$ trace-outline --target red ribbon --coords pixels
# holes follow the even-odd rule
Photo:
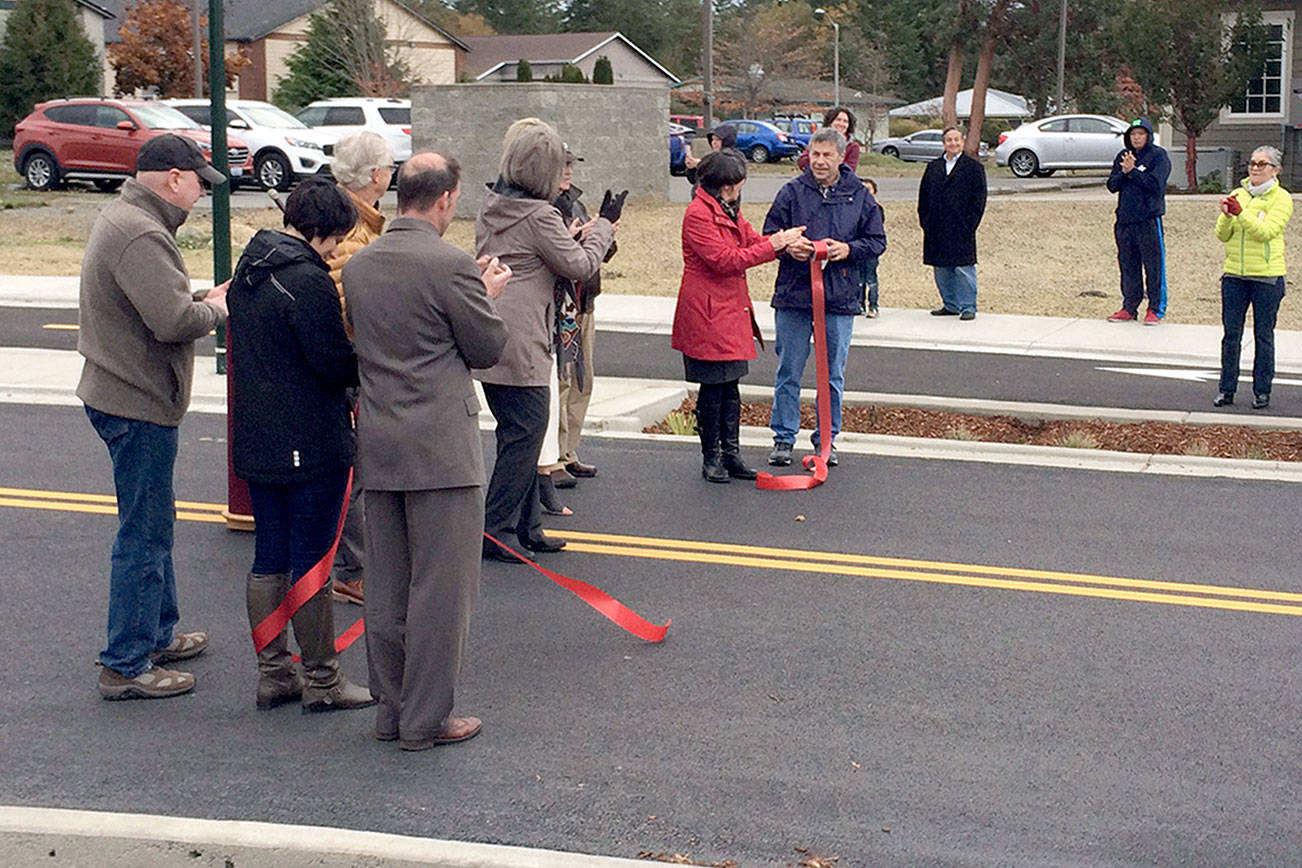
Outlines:
[[[560,586],[570,591],[595,610],[624,630],[648,642],[662,642],[672,621],[668,619],[664,625],[657,625],[646,620],[600,589],[581,581],[557,573],[542,566],[520,554],[485,532],[484,537]]]
[[[252,635],[255,651],[259,653],[284,630],[297,610],[323,588],[328,580],[346,517],[354,470],[350,468],[334,539],[328,551],[302,576],[294,582],[280,605],[252,630]],[[360,620],[336,641],[337,651],[342,640],[356,629],[356,633],[343,647],[347,647],[360,636],[363,628]]]
[[[829,257],[826,240],[813,240],[814,252],[809,262],[811,284],[813,319],[813,336],[816,363],[819,454],[806,456],[801,460],[804,468],[812,472],[812,476],[788,475],[775,475],[768,472],[759,472],[756,481],[756,488],[773,491],[806,490],[823,484],[828,476],[827,462],[830,456],[831,442],[830,388],[826,325],[825,297],[821,262]]]

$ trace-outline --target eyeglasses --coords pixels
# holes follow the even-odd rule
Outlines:
[[[1255,169],[1278,168],[1276,165],[1268,161],[1250,161],[1248,165],[1250,169]]]

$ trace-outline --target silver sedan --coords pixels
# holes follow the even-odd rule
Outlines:
[[[1058,169],[1109,168],[1116,156],[1125,146],[1123,137],[1128,125],[1125,121],[1110,116],[1081,114],[1057,116],[1029,122],[1001,136],[995,152],[996,165],[1009,167],[1016,177],[1048,176]]]
[[[872,144],[872,150],[883,155],[907,161],[930,161],[943,154],[942,131],[937,129],[926,129],[905,136],[885,139]]]

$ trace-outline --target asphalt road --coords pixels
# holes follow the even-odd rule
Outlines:
[[[820,490],[790,495],[703,483],[691,444],[588,439],[582,451],[602,472],[564,497],[578,514],[549,526],[600,535],[545,563],[604,588],[651,620],[674,619],[665,643],[651,646],[624,634],[527,567],[486,566],[458,708],[485,718],[484,734],[468,743],[410,756],[372,739],[370,711],[304,717],[291,707],[256,713],[242,586],[253,540],[210,523],[180,521],[175,549],[185,627],[211,630],[215,646],[192,664],[200,684],[192,696],[159,702],[105,703],[95,697],[93,658],[102,640],[107,558],[115,520],[42,495],[0,492],[3,544],[0,651],[7,662],[0,702],[0,803],[294,822],[631,856],[644,849],[761,866],[794,864],[803,846],[844,866],[1291,865],[1302,843],[1298,755],[1297,596],[1274,601],[1297,610],[1273,615],[1260,600],[1170,582],[1302,593],[1293,558],[1299,488],[1287,485],[847,456]],[[0,405],[0,486],[61,492],[111,493],[107,456],[79,409]],[[224,492],[224,419],[196,415],[183,423],[177,489],[181,500],[219,502]],[[364,651],[357,645],[343,657],[349,675],[364,678]],[[708,542],[769,547],[718,552]],[[339,605],[341,627],[360,613]]]
[[[848,390],[1138,409],[1179,410],[1208,410],[1216,389],[1217,368],[1209,366],[1164,366],[998,354],[868,347],[852,347],[847,365],[846,380]],[[597,375],[673,380],[682,377],[681,355],[670,348],[668,336],[599,331],[596,357]],[[6,308],[0,322],[0,346],[76,349],[75,310]],[[1302,416],[1301,378],[1282,373],[1276,380],[1275,400],[1265,414]],[[772,388],[776,369],[776,356],[771,349],[761,353],[742,382]],[[214,345],[210,337],[198,344],[198,353],[211,356]],[[805,373],[805,387],[815,387],[812,360]],[[1174,379],[1171,371],[1201,375],[1201,379]]]

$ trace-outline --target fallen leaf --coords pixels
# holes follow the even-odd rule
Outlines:
[[[802,514],[798,514],[794,519],[798,522],[802,522],[806,521],[806,516]]]

